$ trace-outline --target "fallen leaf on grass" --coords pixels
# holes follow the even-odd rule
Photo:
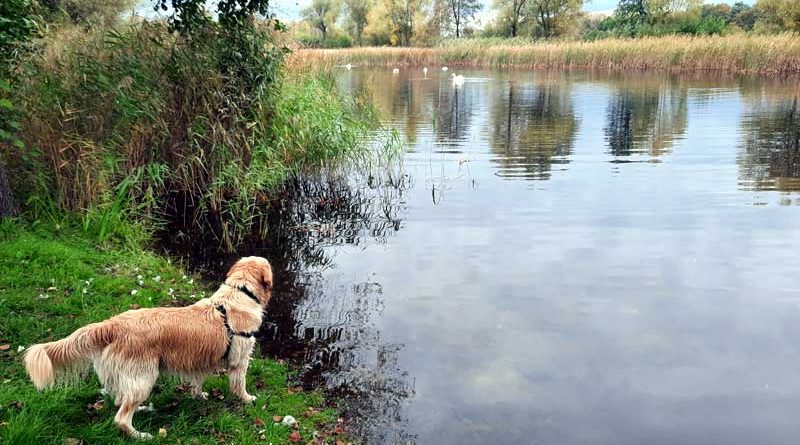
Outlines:
[[[63,442],[63,445],[82,445],[83,443],[84,442],[80,439],[76,438],[65,438]]]
[[[140,305],[135,303],[134,303],[130,305],[130,309],[137,310],[135,309],[140,309]]]
[[[257,418],[253,420],[253,425],[257,427],[261,427],[264,426],[264,422],[261,418]]]
[[[167,436],[167,432],[166,428],[159,428],[158,433],[159,436],[163,438]]]
[[[283,420],[283,416],[277,415],[276,415],[272,417],[272,420],[275,422],[281,422]]]
[[[12,401],[8,403],[7,407],[11,408],[22,409],[23,407],[23,403],[20,401]]]
[[[289,441],[292,443],[298,443],[301,439],[299,432],[295,431],[293,431],[289,436]]]
[[[10,349],[11,347],[11,345],[9,344],[2,344],[4,345],[0,345],[0,351],[5,351]]]
[[[303,392],[303,388],[300,386],[297,386],[288,388],[287,389],[288,394],[292,394],[299,393]]]

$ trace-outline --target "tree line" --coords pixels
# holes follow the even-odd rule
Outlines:
[[[613,14],[607,15],[582,11],[587,0],[493,0],[489,11],[481,11],[482,6],[480,0],[314,0],[302,13],[302,20],[291,28],[296,38],[308,46],[337,47],[369,45],[428,46],[448,38],[479,37],[546,39],[578,39],[591,40],[608,37],[633,37],[675,34],[708,35],[748,32],[763,33],[800,32],[800,0],[758,0],[752,6],[742,2],[733,3],[704,4],[702,0],[620,0]]]

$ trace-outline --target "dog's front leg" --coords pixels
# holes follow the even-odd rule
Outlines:
[[[234,339],[230,354],[229,368],[229,376],[230,390],[241,399],[246,402],[252,402],[256,400],[256,397],[249,394],[246,388],[246,376],[249,365],[250,357],[255,341],[252,337],[247,339]]]
[[[229,369],[230,375],[230,388],[232,392],[245,402],[252,402],[256,400],[256,397],[248,393],[246,387],[246,375],[249,364],[249,360],[242,365]]]
[[[208,400],[208,393],[203,391],[203,388],[204,376],[200,375],[195,375],[190,378],[188,383],[190,384],[190,395],[194,398],[200,400]]]

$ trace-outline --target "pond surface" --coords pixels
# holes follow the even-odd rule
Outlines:
[[[513,71],[463,71],[465,83],[456,85],[435,66],[424,79],[421,69],[342,71],[340,90],[369,99],[407,146],[401,165],[381,172],[293,181],[271,218],[273,233],[267,240],[240,248],[233,256],[258,253],[269,257],[278,267],[276,291],[264,337],[265,352],[300,359],[307,384],[322,384],[348,398],[351,427],[370,444],[795,444],[800,436],[800,117],[798,82],[663,75]]]

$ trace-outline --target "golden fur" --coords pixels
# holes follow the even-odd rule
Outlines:
[[[115,418],[116,425],[125,433],[138,439],[150,439],[151,435],[137,431],[132,424],[133,414],[147,398],[160,372],[178,375],[186,379],[192,386],[192,396],[205,399],[202,387],[204,378],[221,367],[228,367],[231,391],[245,401],[252,402],[256,398],[247,393],[245,382],[246,374],[255,339],[251,337],[233,336],[226,361],[223,357],[228,347],[228,333],[218,306],[224,306],[231,330],[242,333],[256,331],[261,324],[263,311],[270,299],[273,280],[271,266],[265,258],[247,257],[238,261],[228,272],[226,280],[212,296],[187,307],[131,310],[101,322],[84,326],[62,340],[31,346],[23,359],[29,376],[39,390],[53,385],[56,381],[92,364],[105,390],[115,397],[115,404],[120,407]],[[246,286],[260,301],[260,305],[237,288]]]

